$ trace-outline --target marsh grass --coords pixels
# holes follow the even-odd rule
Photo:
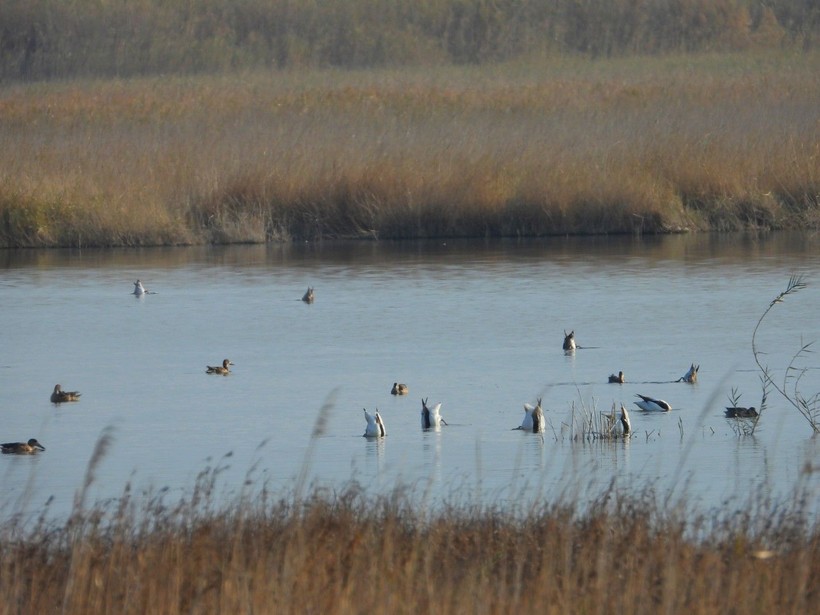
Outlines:
[[[273,241],[294,239],[531,236],[574,233],[649,233],[696,229],[820,228],[820,145],[817,101],[820,97],[820,54],[783,52],[601,60],[559,59],[477,67],[355,71],[309,71],[11,85],[0,90],[0,133],[6,146],[0,152],[0,246],[160,245]]]
[[[637,436],[635,431],[625,434],[619,420],[619,408],[614,403],[609,411],[599,411],[594,399],[590,404],[585,401],[579,391],[579,402],[573,401],[570,406],[570,423],[562,423],[560,433],[553,430],[557,440],[565,438],[569,441],[574,442],[585,441],[589,442],[600,441],[622,441],[631,439]]]
[[[448,613],[477,612],[684,612],[814,612],[820,599],[814,580],[820,568],[820,533],[807,521],[805,493],[796,493],[792,501],[776,504],[760,496],[741,508],[696,515],[681,505],[661,509],[651,491],[628,496],[612,488],[588,502],[545,501],[522,510],[454,501],[434,512],[418,510],[413,492],[399,487],[390,495],[369,496],[354,482],[336,492],[317,489],[295,498],[265,491],[221,507],[214,502],[219,463],[202,472],[191,495],[171,504],[164,493],[133,494],[128,486],[119,502],[78,510],[64,526],[43,521],[26,526],[18,519],[0,526],[0,602],[3,612],[125,613],[306,612]]]

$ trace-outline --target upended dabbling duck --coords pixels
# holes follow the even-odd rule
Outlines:
[[[641,398],[641,401],[633,402],[641,409],[648,412],[668,412],[672,409],[670,404],[663,400],[653,398],[639,394],[636,395]]]
[[[374,414],[369,413],[366,409],[363,409],[367,425],[366,430],[363,436],[370,438],[386,437],[386,427],[377,408]]]
[[[535,407],[528,403],[524,404],[525,415],[520,426],[513,429],[536,433],[543,433],[545,430],[545,419],[542,407],[542,399],[538,398]]]
[[[441,415],[440,410],[442,405],[440,402],[429,408],[427,404],[427,398],[422,399],[421,424],[423,430],[434,429],[438,428],[443,424],[448,425]]]
[[[698,376],[699,366],[692,363],[689,369],[682,377],[678,379],[678,382],[683,382],[691,384],[696,384]]]
[[[134,289],[132,294],[139,297],[140,296],[151,294],[156,294],[156,292],[148,290],[142,283],[138,278],[134,284]]]

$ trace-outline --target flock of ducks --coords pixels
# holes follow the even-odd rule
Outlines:
[[[641,400],[633,402],[642,410],[648,412],[668,412],[672,410],[672,406],[667,401],[640,394],[636,394]],[[696,383],[700,366],[692,363],[686,373],[675,382]],[[578,347],[576,344],[574,330],[567,333],[565,329],[564,334],[563,348],[566,353],[572,353]],[[625,376],[623,371],[619,371],[617,375],[613,374],[609,375],[608,379],[608,383],[624,384],[626,381]],[[629,418],[625,407],[621,405],[621,422],[624,428],[624,433],[628,433],[629,427]],[[732,410],[748,410],[741,408],[736,408]],[[735,416],[742,416],[742,414],[736,414]],[[727,417],[729,416],[728,409],[727,410]]]
[[[546,423],[540,397],[535,406],[524,403],[524,417],[520,425],[513,429],[536,433],[544,433]],[[427,398],[422,398],[421,425],[423,430],[435,429],[448,424],[440,414],[442,404],[438,403],[430,407],[427,403]],[[383,437],[387,435],[384,421],[377,408],[372,415],[367,409],[363,409],[366,422],[365,437],[372,438]],[[12,442],[0,444],[0,450],[5,454],[32,454],[45,449],[34,437],[25,442]],[[641,410],[649,412],[669,412],[672,408],[671,404],[663,400],[637,394],[640,400],[634,402]],[[621,404],[620,415],[616,417],[614,406],[612,413],[607,416],[611,427],[618,427],[622,435],[628,435],[631,430],[630,418],[625,406]],[[63,391],[61,384],[55,384],[50,401],[55,404],[79,401],[81,393],[77,391]],[[754,407],[727,407],[724,414],[728,418],[756,418],[758,414]],[[221,365],[214,366],[206,365],[206,374],[228,375],[233,362],[226,358]],[[568,333],[564,330],[563,351],[571,353],[580,347],[576,345],[574,329]],[[692,363],[689,369],[677,382],[696,383],[699,369],[699,365]],[[394,382],[391,391],[392,395],[402,396],[409,394],[409,387],[403,383]],[[139,279],[134,282],[133,295],[138,296],[156,293],[145,288]],[[624,371],[619,371],[617,375],[611,374],[608,378],[608,382],[622,384],[626,382]],[[314,287],[308,287],[301,300],[311,305],[315,299]]]
[[[440,412],[442,404],[440,402],[430,407],[427,398],[422,398],[421,423],[422,430],[427,430],[436,429],[443,425],[448,425]],[[379,438],[387,435],[384,420],[377,409],[372,414],[365,408],[363,408],[364,416],[367,424],[363,436],[369,438]],[[407,390],[406,385],[403,385],[406,392]],[[394,391],[396,386],[394,382]]]

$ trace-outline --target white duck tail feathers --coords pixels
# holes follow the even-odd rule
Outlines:
[[[524,408],[525,414],[520,426],[513,429],[536,433],[543,433],[545,430],[545,420],[543,410],[541,404],[541,398],[539,398],[535,406],[528,403],[524,403]]]
[[[377,408],[374,414],[369,413],[366,409],[363,409],[367,424],[364,437],[373,438],[377,438],[386,436],[386,430],[384,422]]]
[[[623,435],[626,436],[631,432],[631,423],[629,415],[625,406],[621,403],[621,409],[620,422],[622,427]]]
[[[431,407],[428,407],[427,402],[427,398],[422,398],[421,422],[422,430],[435,429],[441,426],[442,424],[447,425],[446,421],[440,416],[440,410],[442,405],[440,402]]]
[[[541,398],[537,399],[537,404],[532,413],[533,421],[533,433],[543,433],[545,430],[545,419],[543,410],[541,404]]]
[[[155,292],[150,290],[146,289],[139,279],[134,282],[134,289],[132,294],[136,296],[140,296],[148,294],[156,294]]]
[[[636,395],[642,400],[633,402],[640,408],[645,411],[652,412],[669,412],[672,408],[670,404],[663,400],[653,398],[639,394]]]

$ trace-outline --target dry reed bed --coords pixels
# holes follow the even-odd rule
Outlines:
[[[294,613],[375,612],[379,613],[626,612],[752,613],[815,612],[820,604],[816,579],[820,569],[820,534],[806,523],[798,501],[779,507],[759,499],[757,506],[708,518],[686,513],[682,506],[665,513],[650,492],[637,496],[621,496],[615,489],[588,503],[583,512],[576,503],[545,503],[521,512],[489,506],[454,505],[432,514],[421,513],[411,494],[398,490],[390,496],[370,497],[353,484],[337,494],[316,492],[306,499],[288,498],[277,501],[266,492],[219,511],[202,491],[172,507],[158,494],[143,499],[127,492],[118,506],[76,513],[64,526],[54,527],[44,522],[25,531],[21,521],[0,525],[0,607],[1,612],[126,613],[213,613],[217,612]]]
[[[477,68],[347,72],[329,71],[258,73],[224,76],[14,85],[0,89],[0,133],[6,146],[0,153],[0,246],[145,245],[352,237],[503,236],[584,233],[663,232],[682,229],[817,227],[820,221],[820,53],[793,55],[725,55],[515,64]]]

